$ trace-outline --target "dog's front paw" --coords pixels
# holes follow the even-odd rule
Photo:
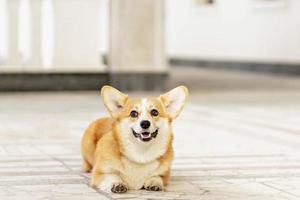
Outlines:
[[[101,190],[110,193],[108,192],[119,193],[123,193],[127,192],[128,188],[119,176],[115,174],[100,174],[94,173],[92,176],[91,183],[90,185],[95,188],[97,188]]]
[[[144,187],[146,190],[153,191],[162,191],[163,189],[163,182],[161,178],[162,177],[152,177],[150,178],[145,182]]]
[[[126,185],[122,183],[116,183],[118,184],[113,184],[112,188],[111,189],[112,192],[115,193],[123,193],[127,192],[128,189]]]

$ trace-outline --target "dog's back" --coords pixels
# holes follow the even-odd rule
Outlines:
[[[84,159],[83,162],[83,171],[87,172],[91,171],[92,167],[94,164],[94,153],[96,149],[97,143],[103,136],[104,134],[109,133],[112,129],[114,125],[114,120],[111,118],[102,118],[97,120],[90,124],[88,128],[86,130],[81,141],[81,152]]]

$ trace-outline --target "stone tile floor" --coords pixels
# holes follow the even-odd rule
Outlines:
[[[263,200],[272,199],[300,199],[300,88],[292,84],[291,88],[278,89],[242,90],[193,90],[189,103],[180,118],[174,122],[175,140],[175,157],[170,184],[165,192],[132,191],[121,195],[109,194],[93,189],[88,186],[90,175],[80,172],[81,159],[79,148],[80,138],[88,123],[100,116],[106,116],[98,92],[23,93],[0,93],[0,199],[135,199],[231,199]],[[255,83],[260,80],[259,76],[253,75],[252,79]],[[275,83],[277,78],[272,78],[271,85]]]

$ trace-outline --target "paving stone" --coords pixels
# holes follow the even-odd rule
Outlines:
[[[49,185],[40,185],[18,186],[0,186],[0,198],[7,199],[64,199],[79,199],[77,200],[84,199],[108,199],[107,197],[91,189],[84,184],[66,184],[62,185],[58,184],[56,185],[53,184]]]
[[[100,116],[105,116],[106,112],[101,103],[98,92],[92,92],[30,93],[0,93],[0,199],[124,199],[189,199],[220,200],[228,199],[267,200],[300,199],[300,80],[281,77],[264,77],[253,75],[245,75],[244,79],[224,72],[214,79],[220,82],[219,86],[201,80],[210,90],[195,90],[194,85],[189,103],[180,117],[173,123],[175,138],[174,143],[175,155],[170,183],[165,192],[131,191],[125,194],[109,194],[88,187],[91,175],[81,172],[80,139],[88,123]],[[239,88],[236,84],[245,79],[247,83]],[[251,90],[244,89],[251,83],[257,83]],[[206,75],[212,76],[211,72],[203,71],[202,78]],[[258,83],[264,83],[265,90],[258,88]],[[226,91],[221,89],[222,84],[226,84]],[[154,94],[141,94],[149,96]],[[133,95],[142,95],[138,93]]]

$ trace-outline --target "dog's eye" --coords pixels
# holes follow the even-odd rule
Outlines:
[[[154,116],[158,116],[159,112],[155,109],[152,109],[154,110],[151,110],[151,115]]]
[[[138,117],[138,112],[136,111],[131,111],[130,116],[130,117],[134,118]]]

